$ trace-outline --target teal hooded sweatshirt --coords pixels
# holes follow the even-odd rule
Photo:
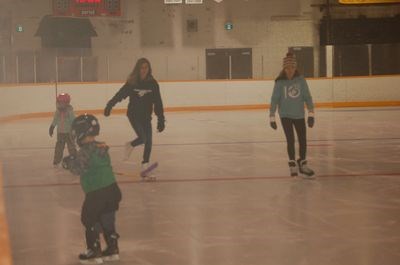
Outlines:
[[[305,118],[304,104],[306,105],[309,112],[314,112],[314,106],[312,98],[306,80],[302,76],[296,75],[290,80],[285,77],[278,77],[275,83],[271,99],[270,112],[270,116],[274,117],[277,107],[280,118],[284,118],[299,119]]]

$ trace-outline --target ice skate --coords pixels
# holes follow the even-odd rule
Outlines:
[[[64,173],[64,166],[63,168],[62,163],[58,163],[60,164],[53,164],[53,168],[54,172],[58,174],[59,173]]]
[[[116,233],[114,233],[110,235],[105,235],[105,240],[107,244],[107,248],[103,251],[102,252],[102,259],[105,261],[117,261],[120,259],[119,254],[118,241],[119,235]]]
[[[313,179],[315,178],[315,174],[314,171],[307,166],[307,160],[299,160],[301,159],[297,160],[299,167],[299,172],[304,175],[303,177],[307,179]]]
[[[124,161],[127,161],[129,158],[134,148],[131,144],[131,142],[127,142],[125,145],[124,156]]]
[[[102,253],[102,259],[105,261],[116,261],[120,260],[119,254],[119,250],[118,249],[106,248]]]
[[[86,252],[79,255],[79,260],[81,264],[101,264],[103,263],[102,254],[100,250],[87,249]]]
[[[153,170],[158,166],[158,162],[156,162],[151,164],[147,163],[142,163],[140,175],[141,176],[143,181],[152,181],[156,180],[156,176],[154,174]]]
[[[298,173],[297,164],[295,160],[290,160],[288,163],[290,171],[290,173],[291,177],[298,176]]]

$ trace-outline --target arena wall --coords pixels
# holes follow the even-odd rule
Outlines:
[[[167,111],[231,110],[238,109],[244,109],[267,108],[269,103],[274,84],[274,80],[248,80],[228,81],[221,80],[217,81],[159,81],[164,105]],[[72,105],[76,111],[100,113],[109,99],[116,93],[123,83],[63,83],[56,84],[0,85],[0,92],[1,103],[0,110],[2,121],[25,118],[42,117],[51,116],[55,109],[55,99],[56,93],[69,93],[72,98]],[[316,107],[332,107],[387,106],[400,105],[400,88],[396,85],[400,83],[400,76],[335,78],[331,79],[327,78],[307,79]],[[114,110],[117,113],[124,113],[127,105],[127,99],[116,106]]]

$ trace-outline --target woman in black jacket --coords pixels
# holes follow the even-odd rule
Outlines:
[[[152,145],[152,127],[151,122],[153,109],[158,119],[157,130],[161,133],[165,128],[165,120],[162,100],[161,98],[159,85],[152,75],[152,71],[150,62],[146,58],[142,58],[137,61],[135,66],[124,85],[120,89],[108,102],[104,110],[104,115],[109,116],[115,104],[125,99],[129,96],[129,101],[127,115],[129,121],[137,136],[137,138],[127,143],[125,149],[125,160],[129,159],[129,157],[134,147],[144,144],[144,151],[142,165],[142,171],[146,169],[149,165],[150,156]]]

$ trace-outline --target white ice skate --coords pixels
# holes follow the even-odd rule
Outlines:
[[[124,161],[127,161],[129,158],[134,148],[131,144],[131,142],[127,142],[125,145],[124,156]]]
[[[298,171],[297,164],[295,160],[290,160],[288,163],[290,171],[291,178],[292,177],[298,176]]]
[[[158,162],[155,162],[151,164],[147,163],[142,163],[141,168],[140,176],[141,176],[143,181],[155,181],[156,179],[156,177],[153,171],[154,171],[155,167],[156,169],[158,165]]]
[[[303,178],[308,179],[315,179],[315,175],[314,171],[307,166],[307,160],[300,160],[300,159],[297,161],[299,166],[299,171],[302,175],[303,173]]]

